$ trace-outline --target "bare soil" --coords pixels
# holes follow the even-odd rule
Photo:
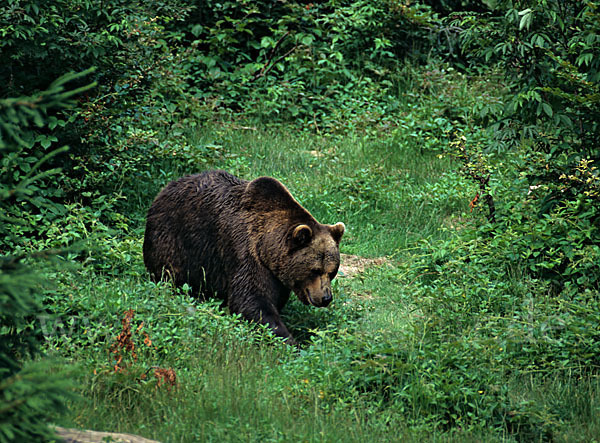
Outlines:
[[[366,258],[354,255],[345,254],[341,254],[341,258],[340,269],[341,273],[344,277],[351,278],[363,272],[368,268],[375,266],[379,266],[388,263],[388,259],[384,257],[370,258]]]

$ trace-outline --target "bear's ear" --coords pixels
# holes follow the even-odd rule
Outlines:
[[[338,243],[340,242],[341,238],[345,231],[345,227],[344,223],[340,222],[336,224],[328,227],[331,233],[334,240]]]
[[[301,224],[296,227],[293,232],[292,237],[293,243],[297,246],[303,246],[308,244],[312,239],[312,234],[313,236],[312,229],[307,225]]]

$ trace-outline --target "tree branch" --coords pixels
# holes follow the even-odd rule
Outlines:
[[[291,33],[288,31],[283,35],[281,36],[272,49],[269,54],[267,60],[261,69],[255,72],[251,80],[249,81],[254,81],[261,77],[265,76],[275,65],[286,57],[290,55],[299,45],[295,45],[292,49],[288,51],[282,56],[273,61],[277,51],[286,37]]]

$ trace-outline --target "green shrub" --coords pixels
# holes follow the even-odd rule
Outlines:
[[[0,33],[3,37],[0,43],[0,52],[5,61],[0,68],[0,76],[6,87],[4,94],[21,95],[44,89],[55,79],[69,71],[81,71],[96,65],[98,69],[97,74],[100,84],[109,84],[120,78],[124,73],[134,69],[143,56],[152,58],[157,51],[156,45],[163,47],[165,42],[152,41],[152,31],[156,26],[149,22],[168,20],[177,20],[185,15],[191,8],[177,1],[160,2],[142,1],[126,4],[119,0],[104,1],[99,4],[93,0],[8,0],[0,9]],[[145,65],[137,65],[137,69],[144,69]]]
[[[51,84],[48,90],[39,93],[32,97],[9,98],[0,100],[0,148],[4,154],[0,162],[0,193],[3,222],[0,226],[0,251],[6,254],[27,250],[29,241],[35,238],[39,238],[41,227],[50,225],[66,214],[66,209],[60,202],[60,198],[63,194],[57,185],[56,178],[61,169],[47,165],[56,157],[67,151],[67,147],[53,148],[51,143],[57,139],[52,132],[65,123],[53,116],[48,116],[49,109],[68,106],[71,97],[94,86],[90,85],[73,90],[65,90],[65,83],[85,77],[89,71],[78,74],[67,74]]]
[[[481,177],[492,176],[488,196],[495,192],[496,226],[489,233],[502,236],[509,232],[523,237],[515,242],[508,239],[506,255],[523,264],[535,276],[551,281],[554,292],[597,290],[600,283],[600,268],[594,265],[600,258],[598,246],[600,239],[600,182],[597,164],[600,160],[600,106],[600,41],[598,37],[600,19],[598,2],[498,2],[492,15],[484,16],[462,15],[453,22],[464,28],[461,36],[463,47],[478,62],[496,62],[505,72],[508,91],[503,108],[481,106],[480,110],[482,118],[492,123],[490,129],[493,138],[484,143],[468,139],[466,148],[474,153],[470,161],[480,163]],[[502,169],[515,172],[503,178]],[[494,155],[508,150],[508,154]],[[503,162],[509,168],[499,166]]]
[[[398,66],[398,60],[411,55],[418,57],[419,51],[427,53],[429,46],[429,33],[437,21],[428,8],[419,4],[405,5],[396,1],[383,0],[375,2],[267,3],[257,1],[205,3],[187,18],[191,48],[186,51],[192,80],[198,89],[199,96],[216,111],[229,108],[251,114],[268,121],[293,120],[317,132],[342,120],[342,116],[331,118],[327,115],[341,108],[347,112],[359,112],[360,107],[385,99],[391,83],[376,84],[378,80],[388,78]]]
[[[41,291],[45,278],[30,262],[36,258],[47,256],[49,252],[28,253],[27,241],[37,232],[33,220],[49,216],[54,220],[65,212],[64,208],[52,200],[57,191],[49,179],[61,170],[54,168],[44,169],[46,161],[65,149],[42,151],[50,146],[46,142],[53,134],[41,135],[35,130],[57,122],[46,123],[49,109],[69,105],[69,98],[88,87],[65,91],[65,83],[82,77],[85,73],[65,75],[55,81],[48,90],[31,97],[0,99],[0,152],[2,156],[0,175],[0,410],[0,442],[43,440],[51,439],[53,435],[46,422],[56,414],[64,411],[64,399],[69,396],[69,380],[47,361],[30,362],[39,356],[39,341],[42,331],[40,320],[44,312]],[[41,144],[41,153],[36,149]]]

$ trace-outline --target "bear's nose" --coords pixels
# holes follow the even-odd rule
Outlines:
[[[321,301],[323,306],[327,306],[332,300],[332,294],[330,289],[326,289],[325,293]]]

